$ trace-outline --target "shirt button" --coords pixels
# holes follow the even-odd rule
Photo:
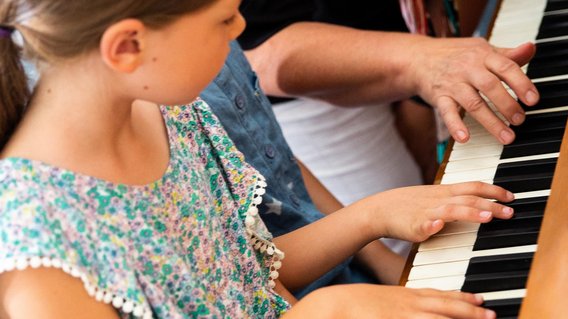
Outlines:
[[[242,110],[245,106],[245,102],[244,98],[240,95],[237,95],[235,98],[235,104],[237,107],[238,108]]]
[[[275,157],[276,153],[276,152],[273,146],[271,145],[266,145],[265,148],[265,153],[267,157],[273,159]]]
[[[290,197],[290,199],[295,206],[299,206],[300,202],[300,200],[295,194],[291,194]]]

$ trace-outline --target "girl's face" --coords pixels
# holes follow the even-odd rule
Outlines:
[[[218,0],[208,7],[186,15],[161,30],[149,30],[147,35],[152,47],[147,48],[144,57],[146,63],[139,69],[143,74],[150,75],[141,80],[141,99],[168,105],[185,104],[193,101],[217,74],[222,67],[230,49],[229,43],[237,37],[244,29],[246,23],[238,10],[241,0]]]

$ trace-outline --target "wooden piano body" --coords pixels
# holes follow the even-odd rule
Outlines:
[[[568,318],[568,302],[564,301],[568,293],[568,132],[565,128],[568,111],[568,79],[568,67],[564,70],[562,65],[565,59],[568,66],[568,0],[502,0],[490,39],[491,44],[502,47],[513,47],[525,41],[537,41],[537,57],[532,61],[541,61],[532,68],[530,62],[528,74],[537,86],[541,94],[541,102],[536,109],[527,109],[527,123],[532,114],[565,114],[560,119],[564,126],[560,149],[550,152],[551,142],[532,145],[533,151],[515,156],[515,145],[505,149],[483,133],[483,129],[466,116],[465,121],[473,125],[471,142],[464,144],[451,144],[441,169],[440,178],[441,184],[475,180],[498,183],[497,169],[502,165],[541,158],[538,149],[543,149],[545,160],[555,159],[557,165],[553,172],[552,185],[549,190],[526,190],[521,187],[517,197],[548,196],[536,244],[517,247],[497,249],[492,250],[508,254],[534,252],[525,289],[516,289],[508,291],[492,291],[482,294],[492,301],[510,298],[523,298],[519,318]],[[474,243],[482,228],[477,225],[464,227],[460,222],[448,226],[438,235],[419,245],[415,245],[402,277],[401,284],[410,287],[427,287],[448,290],[462,290],[466,271],[466,263],[470,267],[472,256],[476,256]],[[459,257],[448,263],[444,258],[456,251],[465,251],[466,257]],[[566,30],[551,30],[546,23],[562,25],[566,23]],[[551,54],[540,54],[539,48],[547,52],[556,45],[559,52]],[[512,155],[507,158],[501,158],[512,149]],[[509,314],[503,317],[511,318],[518,316]],[[567,93],[558,94],[558,89]],[[436,275],[436,269],[443,269]],[[460,279],[454,284],[454,277]],[[546,89],[552,84],[553,90]],[[452,263],[458,266],[450,267]]]

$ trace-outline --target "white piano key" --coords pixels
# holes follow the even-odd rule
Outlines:
[[[497,167],[500,162],[499,156],[488,156],[490,157],[485,157],[473,159],[467,159],[451,161],[447,163],[445,169],[444,174],[456,172],[468,171],[478,169],[486,168]]]
[[[473,181],[487,180],[491,180],[494,178],[497,168],[498,167],[491,167],[489,168],[485,168],[458,172],[448,173],[442,177],[442,181],[444,184],[455,183]]]
[[[568,78],[568,74],[560,74],[562,75],[558,75],[540,78],[532,79],[530,80],[534,83],[548,82],[550,81],[563,80]]]
[[[469,266],[469,261],[459,261],[453,262],[418,266],[412,268],[409,274],[408,280],[415,280],[436,278],[440,277],[449,276],[464,276],[467,270],[468,264]]]
[[[477,232],[480,224],[468,222],[459,221],[457,222],[452,222],[446,223],[444,227],[441,231],[434,235],[435,236],[443,236],[455,234],[468,233],[473,232]]]
[[[449,160],[451,161],[458,160],[484,157],[491,156],[497,156],[501,154],[503,149],[503,146],[499,144],[495,145],[486,145],[469,148],[470,149],[452,151]]]
[[[566,40],[568,39],[568,35],[564,35],[562,36],[554,37],[543,39],[537,39],[535,42],[536,44],[549,42],[553,42],[557,41]]]
[[[549,196],[550,194],[550,189],[546,190],[541,190],[528,192],[516,193],[514,195],[516,200],[517,199],[532,198],[536,197],[540,197]]]
[[[426,251],[421,251],[416,254],[413,265],[415,266],[422,265],[450,262],[468,260],[474,257],[481,256],[488,256],[514,253],[535,252],[537,245],[527,245],[521,246],[474,251],[473,250],[473,246],[442,249]]]
[[[490,180],[479,180],[479,182],[481,182],[489,184],[493,184],[493,180],[492,179]],[[461,182],[448,182],[442,181],[440,184],[444,185],[460,183]]]
[[[485,135],[481,135],[473,136],[470,139],[470,140],[465,143],[458,143],[456,142],[453,147],[454,151],[456,149],[465,148],[473,146],[485,145],[490,144],[499,144],[499,141],[495,140],[497,139],[491,135],[487,134],[483,134]]]
[[[481,295],[485,301],[494,300],[510,299],[517,298],[524,298],[526,295],[526,289],[518,289],[514,290],[498,291],[493,292],[489,292],[479,293],[479,295]]]
[[[471,232],[466,233],[456,234],[441,236],[434,236],[430,238],[426,241],[421,244],[418,251],[429,251],[433,250],[453,248],[458,247],[466,247],[474,245],[477,237],[477,233]]]
[[[536,110],[527,111],[526,113],[527,115],[536,114],[540,114],[556,112],[566,111],[568,110],[568,106],[563,106],[559,107],[546,109]]]
[[[504,159],[500,159],[500,163],[506,163],[524,161],[529,161],[543,159],[556,158],[560,157],[558,152],[554,153],[551,153],[535,155],[520,157]]]
[[[568,13],[568,9],[562,9],[560,10],[551,11],[547,12],[546,13],[545,11],[543,16],[551,16],[561,14],[566,14]]]
[[[453,161],[447,163],[445,169],[444,174],[460,172],[486,168],[496,167],[502,163],[507,163],[523,161],[530,161],[534,160],[554,158],[558,158],[559,154],[558,152],[554,153],[551,153],[519,157],[503,159],[499,159],[499,156],[492,156],[484,158],[478,158],[461,160]]]
[[[465,280],[465,276],[448,276],[444,277],[429,279],[424,279],[408,281],[406,284],[406,287],[411,288],[435,288],[440,290],[449,291],[458,290],[462,287]]]

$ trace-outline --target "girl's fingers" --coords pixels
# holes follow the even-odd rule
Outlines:
[[[483,299],[481,295],[457,291],[442,291],[434,289],[430,289],[426,288],[427,289],[416,289],[417,294],[424,297],[443,297],[450,298],[463,301],[463,302],[467,302],[473,305],[480,305],[483,303]]]
[[[473,207],[456,204],[447,204],[440,207],[436,211],[436,215],[434,218],[443,220],[447,222],[456,221],[464,221],[480,223],[485,223],[490,221],[493,217],[493,211],[483,210]]]
[[[496,202],[494,202],[480,197],[468,195],[466,196],[457,196],[452,198],[450,202],[454,204],[466,206],[479,209],[480,211],[484,211],[491,212],[492,216],[497,218],[506,219],[511,218],[514,212],[512,208]]]
[[[431,297],[421,298],[419,301],[418,307],[432,313],[453,318],[466,319],[472,318],[479,319],[492,319],[496,318],[495,312],[489,310],[459,299],[452,298],[445,296],[439,297]]]
[[[423,222],[422,228],[423,226],[422,233],[427,237],[425,238],[419,238],[418,241],[420,241],[424,240],[428,237],[433,235],[440,231],[443,227],[444,225],[444,221],[440,219],[435,219],[437,220],[429,220],[424,223]]]
[[[450,292],[440,291],[432,289],[419,289],[415,292],[420,296],[418,306],[420,310],[428,312],[436,316],[455,318],[468,318],[491,319],[497,317],[493,311],[484,309],[479,306],[484,302],[481,296],[468,293],[454,291]]]
[[[473,195],[486,198],[495,199],[499,201],[505,202],[509,202],[514,199],[514,195],[510,192],[501,187],[481,182],[467,182],[465,183],[461,183],[450,185],[450,193],[455,196],[464,195]]]

